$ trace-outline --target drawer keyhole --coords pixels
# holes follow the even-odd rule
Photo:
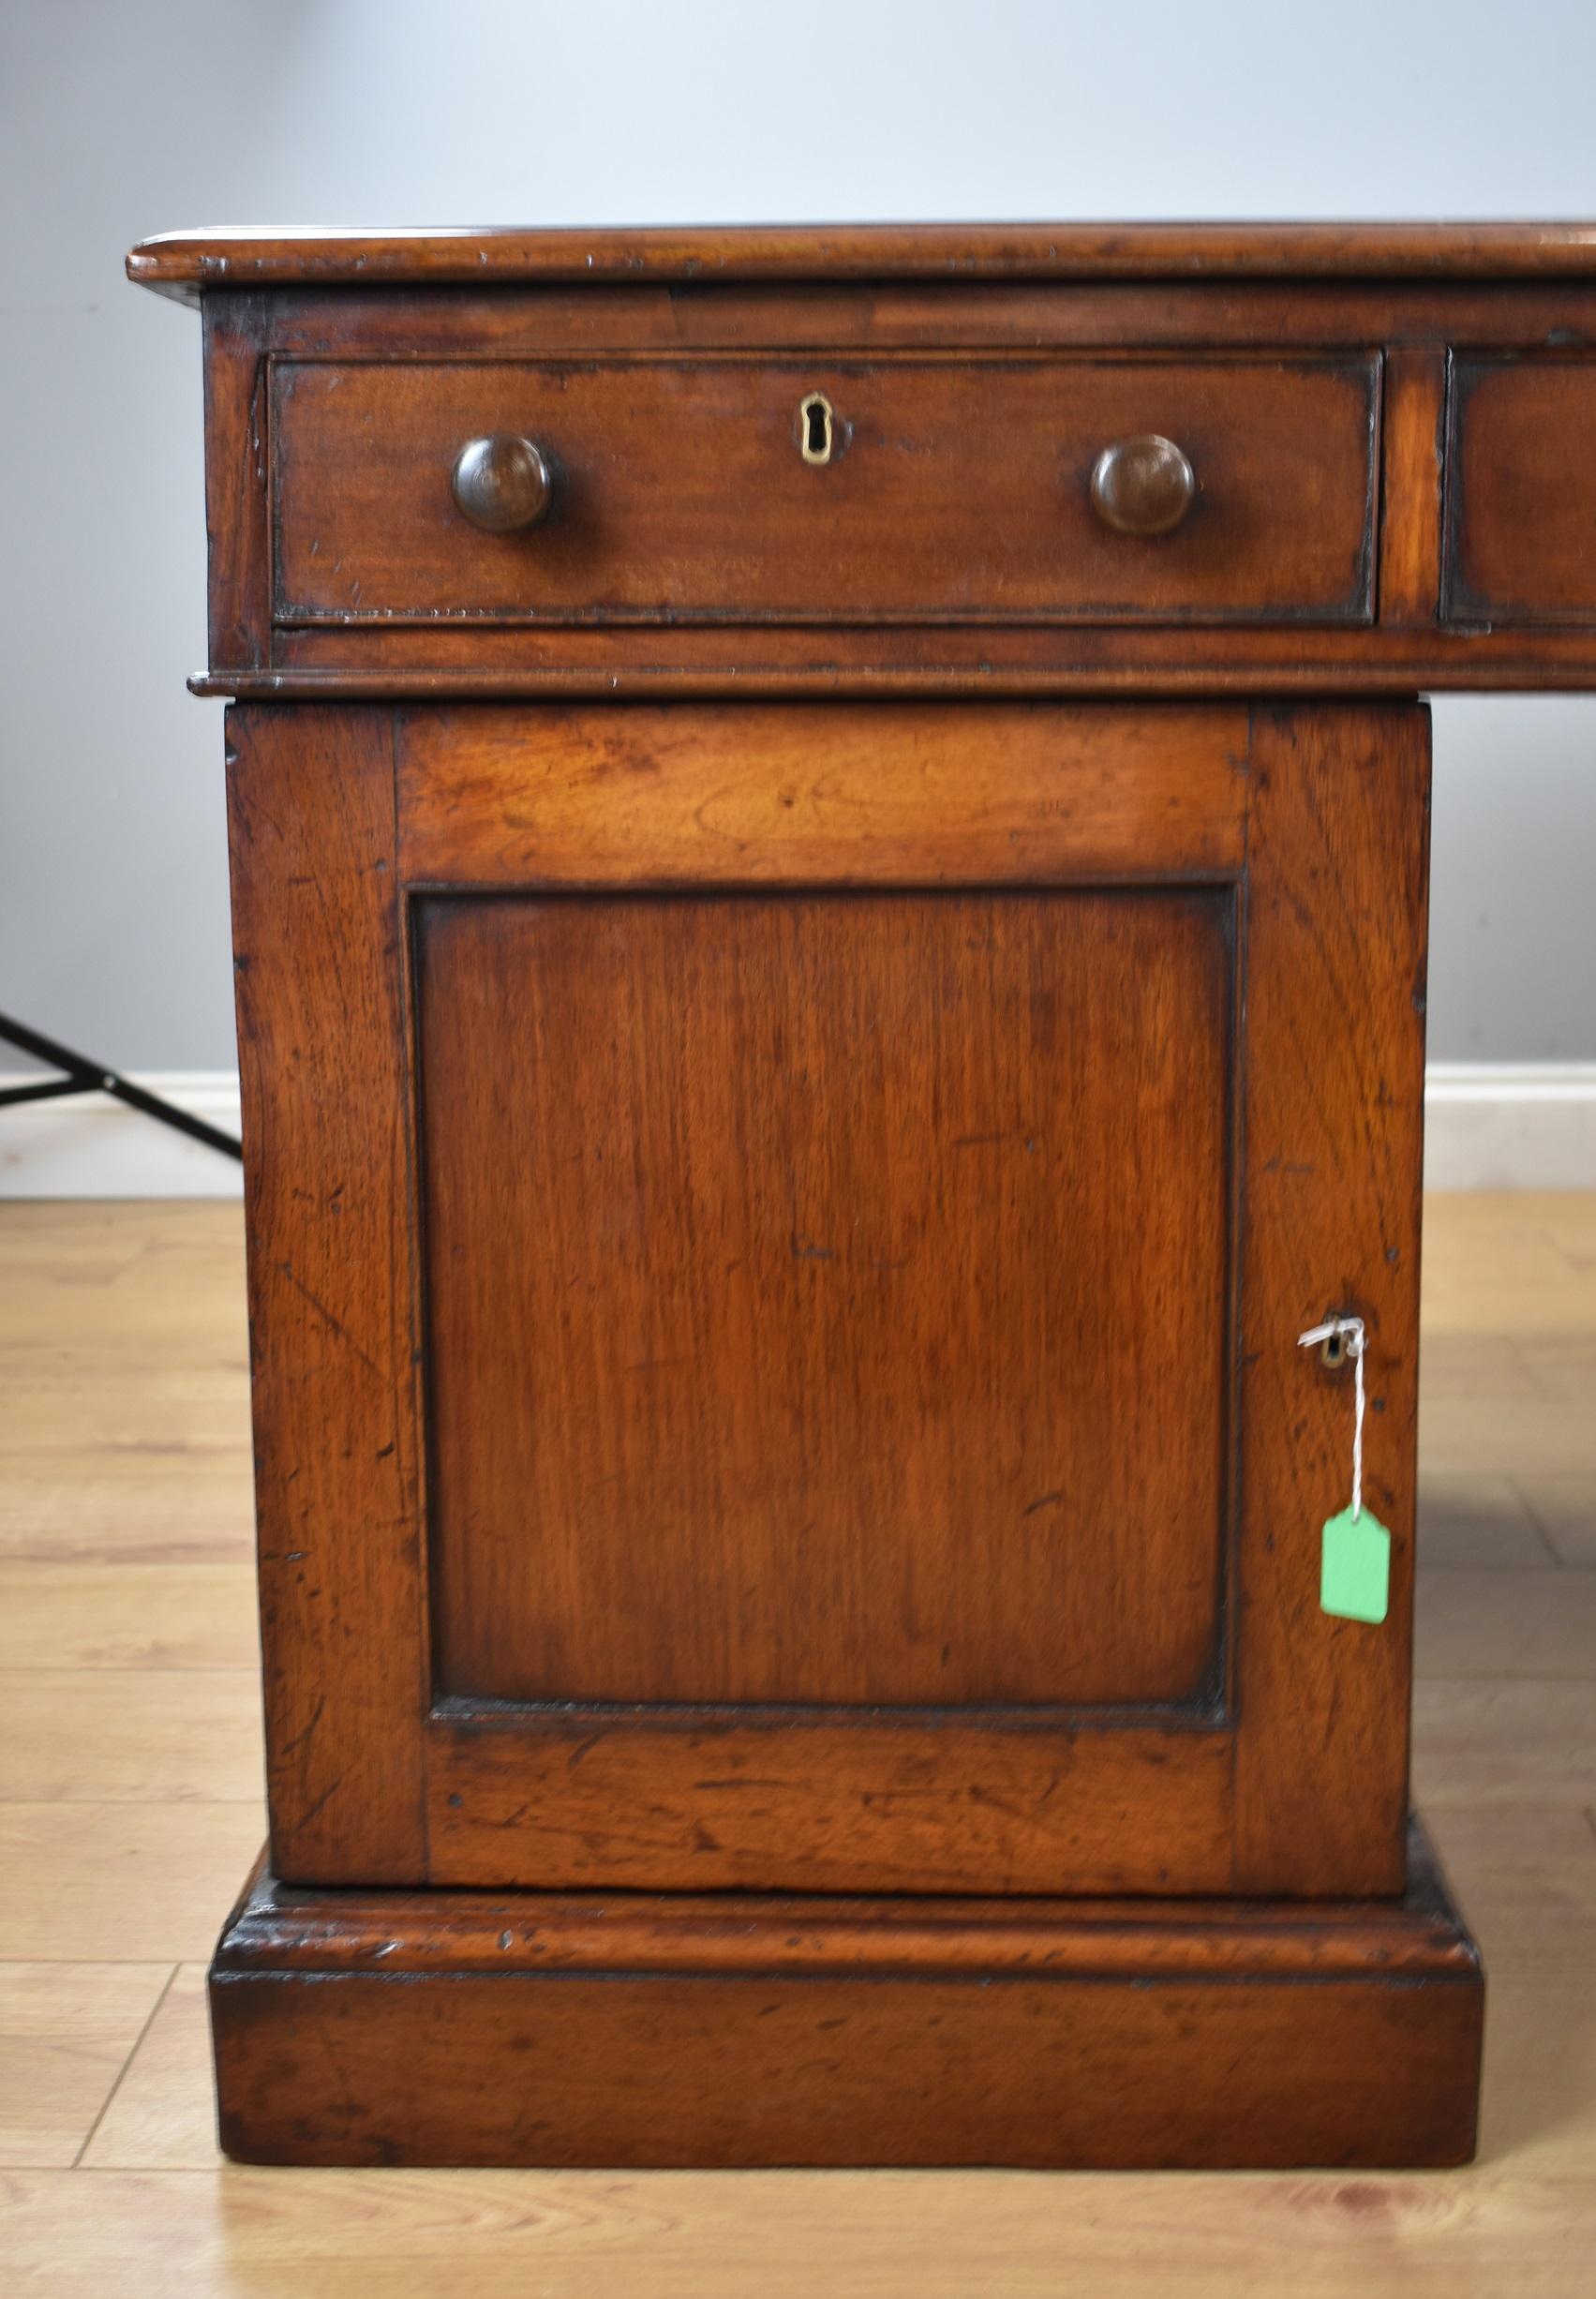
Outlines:
[[[813,466],[825,466],[832,457],[834,439],[833,409],[823,394],[812,393],[800,402],[798,413],[798,433],[800,453],[804,463]]]

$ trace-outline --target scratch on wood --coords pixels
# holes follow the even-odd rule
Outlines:
[[[285,1260],[277,1263],[278,1270],[379,1380],[386,1385],[387,1377],[339,1320],[296,1273],[291,1261]]]

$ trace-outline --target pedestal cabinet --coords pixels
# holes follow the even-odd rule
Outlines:
[[[1471,2151],[1482,1997],[1478,1960],[1407,1810],[1430,686],[1590,683],[1596,664],[1596,255],[1588,233],[1532,228],[184,236],[135,249],[131,274],[203,308],[213,692],[226,693],[272,1846],[218,1946],[211,1990],[224,2145],[248,2160],[359,2163],[1450,2163]],[[1383,1619],[1323,1608],[1321,1530],[1350,1497],[1355,1365],[1297,1337],[1328,1317],[1363,1321],[1365,1504],[1393,1535]]]

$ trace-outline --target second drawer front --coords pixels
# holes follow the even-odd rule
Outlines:
[[[275,617],[280,624],[711,622],[1365,621],[1372,607],[1379,361],[1362,355],[1305,362],[922,360],[839,365],[768,358],[598,363],[277,363],[274,373]],[[1174,530],[1150,537],[1115,531],[1093,504],[1092,473],[1103,449],[1144,433],[1171,439],[1190,460],[1197,493]],[[531,439],[545,455],[555,485],[548,517],[524,532],[485,533],[467,520],[452,497],[451,469],[468,440],[501,432]],[[815,394],[830,408],[831,456],[823,463],[824,422],[799,414]]]
[[[1527,358],[1471,356],[1455,363],[1451,413],[1453,443],[1449,470],[1449,528],[1443,603],[1448,619],[1504,626],[1596,624],[1596,460],[1589,444],[1596,434],[1596,362],[1586,356]]]

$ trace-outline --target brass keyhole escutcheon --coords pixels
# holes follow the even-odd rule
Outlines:
[[[798,444],[802,460],[809,465],[818,467],[828,465],[832,458],[835,441],[835,425],[832,406],[823,394],[817,392],[805,396],[798,408]]]

